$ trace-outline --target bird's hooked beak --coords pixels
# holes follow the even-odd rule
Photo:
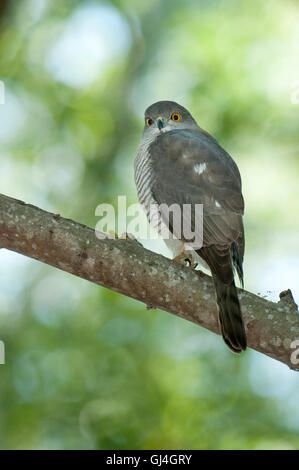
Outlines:
[[[160,131],[165,127],[165,123],[163,119],[160,116],[157,120],[157,126]]]

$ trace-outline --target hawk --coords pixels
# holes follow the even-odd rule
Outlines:
[[[148,107],[145,112],[145,123],[141,142],[138,148],[134,163],[135,180],[139,201],[144,207],[150,220],[150,208],[154,203],[156,206],[177,204],[180,208],[187,204],[191,205],[191,219],[192,231],[196,226],[196,213],[193,209],[195,205],[202,204],[202,243],[200,247],[195,247],[193,253],[209,267],[214,281],[221,333],[226,344],[234,353],[239,353],[246,349],[246,336],[234,276],[235,270],[243,287],[243,261],[245,241],[242,217],[244,212],[244,202],[241,190],[241,177],[236,163],[209,133],[200,128],[187,109],[173,101],[159,101]],[[183,233],[177,240],[171,219],[168,219],[170,233],[174,235],[173,239],[165,240],[172,250],[175,259],[183,253],[190,239],[185,239]],[[165,218],[161,212],[161,219],[166,223]],[[161,232],[161,224],[156,228]]]

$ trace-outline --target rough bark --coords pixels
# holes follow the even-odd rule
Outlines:
[[[0,246],[30,257],[145,303],[149,307],[159,308],[188,320],[219,334],[214,289],[211,277],[201,272],[185,268],[162,256],[147,250],[134,240],[108,239],[98,239],[93,229],[73,221],[42,210],[36,207],[0,194]],[[290,291],[284,291],[279,302],[275,303],[240,289],[239,294],[248,337],[248,345],[252,348],[284,363],[294,370],[299,369],[299,314]]]

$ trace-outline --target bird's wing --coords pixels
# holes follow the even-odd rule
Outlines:
[[[221,330],[224,340],[233,351],[239,353],[246,348],[246,335],[236,288],[234,282],[233,263],[242,279],[242,255],[238,251],[243,245],[244,240],[242,218],[244,203],[241,191],[241,181],[238,168],[231,158],[210,135],[200,129],[196,130],[175,130],[159,135],[148,148],[154,181],[152,187],[152,196],[159,206],[164,203],[168,206],[179,204],[181,208],[185,204],[203,204],[203,246],[195,251],[207,262],[211,270],[215,285]],[[195,213],[192,211],[191,227],[193,232],[196,228]],[[184,223],[185,219],[181,218],[180,225]],[[169,229],[176,235],[175,230]]]
[[[244,211],[244,203],[241,191],[241,179],[237,166],[230,156],[222,149],[214,138],[200,128],[189,130],[175,130],[160,134],[149,147],[149,155],[154,177],[152,192],[154,199],[159,205],[164,203],[169,206],[175,203],[180,205],[187,204],[203,204],[204,221],[203,226],[203,247],[208,247],[212,245],[230,246],[232,242],[238,240],[243,235],[242,215]],[[192,212],[192,231],[195,227],[194,212]]]

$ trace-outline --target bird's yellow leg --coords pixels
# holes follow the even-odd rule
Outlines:
[[[136,240],[136,239],[133,234],[131,234],[127,232],[122,233],[120,236],[114,231],[112,230],[110,230],[108,231],[111,236],[116,239],[123,239],[127,240],[128,239],[132,240]]]
[[[174,261],[180,264],[186,265],[185,261],[185,257],[184,252],[185,245],[183,242],[180,250],[180,251],[177,256],[174,257],[173,260]]]
[[[108,231],[111,236],[112,234],[112,237],[118,239],[119,238],[118,235],[115,231],[111,230]]]
[[[185,244],[183,243],[179,253],[176,257],[173,258],[173,262],[174,261],[185,266],[188,266],[194,269],[197,267],[197,263],[194,262],[193,258],[191,253],[186,254],[184,251],[185,247]]]

